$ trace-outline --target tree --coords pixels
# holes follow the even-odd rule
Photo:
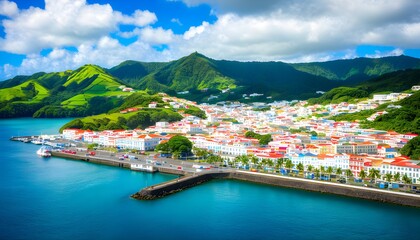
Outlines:
[[[380,171],[377,169],[371,168],[369,171],[369,177],[376,182],[376,178],[379,178],[380,176]]]
[[[297,166],[297,168],[299,172],[300,175],[301,171],[303,174],[304,169],[304,165],[301,163],[300,162]]]
[[[169,140],[167,143],[171,152],[178,152],[182,155],[184,154],[189,155],[192,149],[192,143],[189,139],[185,137],[180,135],[176,135],[169,139]]]
[[[327,173],[329,174],[329,179],[331,182],[331,175],[333,171],[333,169],[330,165],[327,169]]]
[[[336,174],[340,177],[341,177],[343,171],[339,166],[336,170]]]
[[[399,182],[401,177],[400,173],[398,171],[395,175],[394,173],[394,181]]]
[[[406,144],[404,146],[400,151],[401,154],[408,156],[413,159],[419,159],[420,157],[420,136],[417,136],[412,139]]]
[[[245,169],[249,162],[249,157],[247,155],[244,155],[240,156],[240,161],[244,169]]]
[[[310,172],[312,172],[313,168],[313,166],[312,165],[308,165],[307,167],[307,171]]]
[[[258,163],[259,159],[254,155],[252,155],[250,159],[251,162],[254,168]]]
[[[387,182],[391,182],[391,181],[393,177],[394,176],[390,173],[386,173],[388,174],[385,174],[385,177]]]
[[[412,182],[411,178],[406,175],[408,174],[404,174],[402,178],[403,182],[404,180],[404,183],[408,184],[411,184]]]
[[[274,161],[272,159],[268,159],[267,162],[267,164],[271,169],[274,165]]]
[[[352,171],[350,169],[346,169],[345,173],[348,179],[349,178],[353,176],[353,175]]]
[[[283,167],[285,159],[284,161],[284,158],[280,158],[278,159],[277,160],[276,168],[277,168],[279,169]]]
[[[318,180],[319,179],[321,174],[320,173],[320,169],[316,168],[315,168],[314,172],[315,170],[315,176]]]
[[[294,165],[290,159],[287,159],[285,165],[285,166],[289,171],[290,173],[291,169],[295,166]]]
[[[362,180],[364,183],[364,179],[366,178],[366,172],[363,170],[361,170],[359,174],[359,176]]]

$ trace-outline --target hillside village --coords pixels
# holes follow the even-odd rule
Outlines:
[[[295,170],[298,165],[303,165],[305,169],[334,169],[334,172],[340,172],[359,178],[362,171],[367,173],[374,169],[378,170],[382,178],[387,174],[397,175],[417,184],[420,180],[420,168],[418,159],[411,159],[398,153],[397,149],[401,148],[410,140],[418,135],[413,133],[402,134],[392,131],[385,131],[361,128],[359,122],[336,122],[326,117],[376,108],[380,104],[386,101],[391,102],[410,96],[405,93],[392,93],[385,96],[378,96],[374,95],[372,99],[354,104],[342,103],[336,104],[308,106],[306,101],[300,101],[244,104],[237,102],[223,102],[213,105],[204,104],[198,105],[194,102],[165,95],[162,100],[177,108],[182,109],[189,105],[196,106],[205,111],[207,118],[203,119],[183,113],[183,119],[177,123],[159,122],[145,129],[96,131],[75,129],[64,129],[63,134],[64,139],[79,140],[88,143],[95,143],[101,146],[142,151],[151,151],[160,143],[168,140],[176,134],[184,135],[194,144],[194,148],[204,149],[214,154],[221,156],[225,163],[237,167],[244,167],[245,163],[237,160],[242,156],[253,156],[257,158],[259,167],[271,170],[278,163],[279,159],[290,159]],[[267,145],[261,145],[258,139],[244,137],[245,133],[250,131],[260,134],[270,134],[272,139]],[[378,113],[367,118],[372,121]],[[412,88],[417,90],[417,85]]]

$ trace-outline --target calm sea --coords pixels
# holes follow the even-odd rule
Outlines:
[[[171,175],[142,173],[111,167],[56,158],[43,159],[36,155],[37,145],[8,141],[10,136],[49,134],[57,133],[58,128],[70,119],[27,119],[0,120],[0,239],[252,239],[407,239],[419,239],[420,209],[413,208],[336,196],[227,180],[214,181],[155,201],[140,201],[129,198],[131,194],[148,185],[165,181],[176,177]]]

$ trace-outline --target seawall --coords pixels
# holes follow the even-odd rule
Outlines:
[[[187,189],[216,178],[232,179],[257,183],[273,185],[274,186],[291,188],[304,190],[338,195],[357,198],[409,206],[416,207],[420,207],[420,195],[409,194],[369,188],[329,182],[325,182],[287,177],[275,175],[240,171],[233,171],[231,172],[211,172],[193,176],[186,176],[160,184],[144,188],[140,191],[132,195],[133,198],[144,200],[150,200],[159,198]]]
[[[352,197],[376,201],[396,204],[416,207],[420,207],[420,195],[404,193],[394,192],[387,190],[374,189],[365,187],[361,187],[342,184],[329,182],[325,182],[303,179],[293,178],[275,175],[264,174],[241,171],[236,171],[231,173],[230,173],[228,178],[233,179],[277,186],[304,190],[325,193],[334,194],[343,196]]]
[[[130,168],[131,164],[128,162],[119,161],[113,160],[109,160],[96,157],[88,156],[82,156],[74,154],[70,154],[66,153],[58,152],[53,151],[51,154],[52,156],[64,158],[74,160],[76,160],[88,162],[100,164],[112,166],[124,168]]]
[[[136,199],[143,200],[151,200],[164,197],[171,194],[196,186],[213,179],[220,178],[229,178],[229,172],[206,172],[208,173],[203,173],[195,175],[188,175],[166,182],[148,187],[147,187],[136,193],[131,196]]]

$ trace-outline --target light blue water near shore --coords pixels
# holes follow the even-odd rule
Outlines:
[[[413,208],[336,196],[234,181],[219,180],[203,184],[197,187],[154,201],[140,201],[129,198],[131,194],[148,185],[172,179],[177,176],[134,172],[118,168],[56,158],[45,159],[38,157],[35,153],[39,146],[7,140],[13,135],[52,134],[68,120],[30,119],[14,119],[12,120],[0,120],[0,144],[2,153],[0,159],[0,239],[329,239],[333,238],[346,239],[419,239],[418,230],[420,222],[420,209]]]

